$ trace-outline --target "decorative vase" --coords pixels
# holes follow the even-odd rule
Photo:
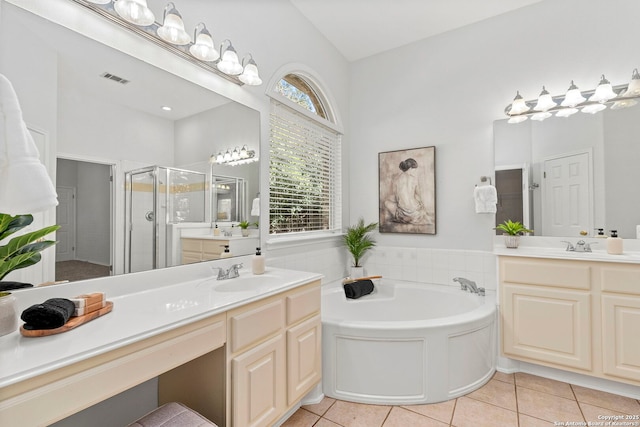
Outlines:
[[[17,318],[15,304],[15,297],[9,292],[0,292],[0,336],[2,336],[11,333],[17,329]]]
[[[364,267],[359,266],[359,267],[352,266],[350,272],[350,277],[353,279],[364,277]]]
[[[249,236],[250,230],[248,229],[241,229],[241,233],[243,237],[247,237]]]
[[[518,235],[504,235],[505,242],[505,246],[508,248],[518,248],[519,244],[520,236]]]

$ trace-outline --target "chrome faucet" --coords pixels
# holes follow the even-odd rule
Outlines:
[[[242,263],[238,264],[234,264],[226,270],[220,267],[212,267],[212,269],[218,269],[217,280],[223,280],[235,278],[239,277],[239,269],[243,267]]]
[[[589,243],[584,241],[585,240],[579,240],[575,245],[575,246],[570,242],[566,241],[562,241],[562,243],[566,243],[567,244],[566,251],[573,252],[592,252],[592,250],[591,245],[599,243],[597,242],[593,242]]]
[[[461,284],[461,290],[467,291],[483,296],[485,295],[485,288],[477,286],[475,282],[465,278],[457,277],[452,280]]]

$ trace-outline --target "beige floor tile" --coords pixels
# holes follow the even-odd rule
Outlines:
[[[448,427],[449,425],[433,419],[399,407],[393,407],[382,427],[409,427],[407,426],[416,427]]]
[[[467,397],[493,404],[509,410],[516,411],[517,409],[516,402],[515,385],[496,380],[491,380],[479,389],[467,395]]]
[[[587,388],[575,385],[571,385],[574,391],[577,399],[580,402],[588,403],[599,407],[621,412],[626,414],[635,415],[640,414],[640,405],[637,400],[626,397]]]
[[[519,413],[529,415],[538,418],[553,422],[570,421],[575,422],[584,421],[577,402],[573,400],[523,387],[517,386],[516,388],[518,407]]]
[[[552,394],[570,399],[575,399],[574,395],[569,384],[563,382],[537,376],[525,373],[515,373],[515,381],[516,385],[543,392]]]
[[[513,384],[514,384],[514,374],[509,374],[496,371],[492,379]]]
[[[523,414],[519,414],[519,427],[545,427],[554,426],[554,422],[543,420],[536,418]]]
[[[324,415],[324,418],[346,427],[381,427],[391,408],[391,406],[370,405],[341,401],[336,401]]]
[[[328,410],[330,406],[334,404],[336,400],[328,397],[324,397],[322,401],[317,404],[307,405],[301,406],[305,409],[313,413],[321,416]]]
[[[324,418],[321,418],[315,425],[314,427],[341,427],[340,425],[333,422]]]
[[[615,415],[624,416],[625,414],[621,412],[592,405],[582,402],[578,402],[581,409],[585,418],[589,422],[601,422],[604,420],[598,417],[602,416],[608,416]]]
[[[483,402],[465,397],[460,397],[457,401],[453,419],[452,426],[459,427],[479,427],[518,426],[517,413],[512,411]]]
[[[312,427],[320,418],[319,416],[301,408],[296,411],[293,415],[282,424],[282,427]]]
[[[421,414],[448,424],[451,421],[456,401],[455,399],[438,403],[422,405],[407,405],[402,407],[408,410]]]

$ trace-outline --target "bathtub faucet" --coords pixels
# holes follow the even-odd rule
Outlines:
[[[483,296],[485,295],[485,289],[482,287],[478,287],[475,282],[465,278],[457,277],[452,280],[461,284],[461,290],[467,291]]]

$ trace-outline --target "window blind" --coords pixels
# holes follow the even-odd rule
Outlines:
[[[335,131],[279,102],[273,100],[271,104],[270,125],[270,234],[327,231],[341,230],[341,135]]]

